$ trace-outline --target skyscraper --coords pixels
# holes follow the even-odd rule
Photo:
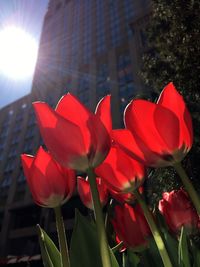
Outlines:
[[[19,154],[24,153],[34,154],[38,147],[42,142],[35,122],[35,118],[31,103],[36,100],[44,100],[54,107],[61,96],[69,91],[77,96],[85,104],[93,110],[100,98],[107,94],[112,94],[113,127],[122,127],[122,113],[129,100],[138,94],[147,93],[138,75],[142,52],[146,48],[144,26],[148,20],[150,12],[150,0],[122,0],[50,0],[47,12],[44,19],[37,63],[34,76],[32,90],[30,94],[16,101],[0,110],[0,174],[1,178],[0,191],[0,256],[5,256],[9,254],[20,255],[26,254],[33,255],[39,252],[35,224],[39,223],[54,235],[54,225],[52,212],[48,209],[41,209],[33,203],[28,189],[26,185],[20,162]],[[80,204],[79,196],[74,196],[70,202],[65,206],[68,229],[72,229],[74,212],[73,207]],[[81,211],[85,212],[83,206]]]

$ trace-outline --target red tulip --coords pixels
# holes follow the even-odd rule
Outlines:
[[[94,209],[93,207],[92,194],[91,196],[90,186],[87,178],[85,179],[81,177],[78,177],[77,184],[79,196],[80,196],[81,200],[86,207],[90,209]],[[96,178],[96,181],[99,194],[100,200],[102,206],[106,205],[106,204],[108,200],[108,192],[106,187],[102,182],[100,178]]]
[[[182,160],[191,148],[193,140],[193,134],[191,117],[184,101],[181,95],[176,90],[173,83],[169,83],[162,92],[159,99],[156,104],[143,100],[133,100],[127,107],[124,115],[125,123],[127,130],[117,130],[112,132],[113,138],[120,146],[124,150],[131,156],[145,165],[153,167],[160,167],[172,165]]]
[[[35,110],[39,128],[45,144],[55,159],[63,166],[82,171],[86,171],[90,167],[96,167],[104,160],[108,153],[110,148],[110,137],[108,132],[110,117],[110,110],[108,110],[110,101],[110,96],[105,97],[99,104],[96,111],[96,114],[92,114],[85,106],[81,104],[77,98],[70,94],[67,94],[60,99],[55,111],[45,103],[39,102],[33,103]]]
[[[140,207],[138,204],[136,206],[132,207],[127,204],[122,205],[124,206],[116,206],[115,209],[115,216],[112,222],[114,229],[119,240],[123,240],[125,247],[130,248],[136,248],[136,247],[145,245],[148,243],[147,239],[151,236],[151,232],[149,228],[148,224]]]
[[[142,165],[138,162],[125,154],[120,148],[112,146],[110,150],[109,154],[101,165],[95,169],[95,171],[98,177],[101,177],[108,187],[112,190],[125,193],[129,192],[133,192],[133,190],[139,187],[143,183],[145,176],[145,169],[143,165]]]
[[[75,189],[76,180],[74,171],[60,166],[52,157],[49,153],[44,151],[42,147],[40,147],[35,157],[30,155],[22,154],[21,157],[23,169],[31,192],[34,200],[37,204],[41,206],[54,208],[62,204],[68,200],[72,195]]]
[[[168,226],[169,226],[170,230],[176,233],[180,230],[182,226],[184,226],[190,228],[197,228],[198,226],[198,216],[194,208],[193,207],[191,202],[187,194],[184,190],[180,190],[176,191],[174,190],[169,193],[167,192],[163,193],[163,198],[159,202],[159,209],[162,214],[164,217]]]

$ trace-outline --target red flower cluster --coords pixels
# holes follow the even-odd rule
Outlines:
[[[157,103],[153,103],[143,100],[134,100],[127,106],[124,115],[126,129],[120,130],[112,130],[112,124],[110,108],[110,95],[103,98],[97,106],[95,114],[91,113],[86,107],[81,104],[77,98],[70,94],[64,95],[54,110],[45,103],[39,102],[34,103],[34,106],[41,135],[48,150],[46,153],[41,147],[35,157],[28,155],[22,155],[22,162],[25,174],[34,199],[39,206],[55,207],[62,204],[70,198],[75,188],[75,170],[85,172],[89,169],[95,168],[97,186],[102,206],[107,203],[109,193],[121,203],[134,201],[134,191],[142,186],[146,173],[145,166],[160,167],[171,165],[181,161],[191,148],[193,139],[192,125],[191,118],[183,99],[177,91],[171,82],[163,90]],[[132,207],[126,204],[122,206],[116,206],[112,223],[118,238],[123,241],[126,247],[134,247],[145,245],[151,234],[145,218],[138,204]],[[163,198],[159,204],[159,208],[170,228],[173,232],[177,232],[182,225],[197,227],[198,218],[189,201],[185,192],[181,190],[163,194]],[[78,177],[78,192],[85,206],[93,210],[92,199],[88,180]]]

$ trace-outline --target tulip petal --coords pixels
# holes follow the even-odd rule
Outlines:
[[[89,146],[90,139],[90,135],[86,126],[87,122],[92,114],[77,98],[69,93],[67,94],[61,98],[56,107],[55,111],[60,115],[74,124],[78,126],[81,130],[82,136],[83,134],[84,142],[87,149]]]
[[[175,113],[179,120],[180,126],[180,136],[179,147],[180,149],[184,143],[186,145],[186,147],[191,148],[193,140],[193,136],[192,121],[190,114],[187,108],[183,98],[178,92],[172,82],[171,82],[164,88],[157,102],[157,104],[161,105],[161,106],[165,107]]]
[[[77,176],[77,189],[81,200],[86,207],[90,209],[93,209],[92,195],[91,194],[90,187],[88,181],[87,181],[83,178],[79,176],[78,178]]]
[[[54,157],[60,164],[64,166],[81,170],[85,170],[88,166],[87,151],[84,143],[82,134],[81,130],[78,126],[71,122],[65,119],[60,115],[58,114],[46,104],[41,102],[33,103],[41,135],[42,135],[45,144]]]
[[[155,163],[160,161],[160,156],[152,151],[148,150],[148,149],[142,141],[138,138],[137,142],[136,140],[129,130],[123,129],[125,130],[113,130],[111,134],[111,136],[114,141],[123,151],[129,155],[129,156],[145,165],[153,166]],[[161,163],[164,164],[164,161]]]
[[[109,154],[101,165],[97,167],[95,171],[97,175],[101,177],[104,182],[111,188],[111,190],[123,192],[131,191],[132,192],[136,187],[140,186],[143,181],[145,172],[143,166],[131,158],[123,152],[120,148],[116,147],[111,147]]]
[[[89,129],[90,135],[90,142],[91,146],[89,149],[90,153],[88,156],[90,163],[88,164],[92,167],[95,167],[99,165],[105,158],[110,150],[110,146],[111,142],[110,137],[106,129],[98,116],[92,114],[87,122],[87,128]]]
[[[170,154],[177,148],[179,140],[179,125],[178,120],[174,114],[169,110],[159,105],[143,100],[135,100],[130,103],[127,107],[125,113],[125,120],[126,126],[131,132],[135,138],[137,143],[143,143],[151,151],[161,155],[166,155]]]
[[[43,203],[42,203],[38,197],[38,196],[35,190],[32,185],[32,176],[30,171],[31,169],[32,164],[34,160],[34,157],[30,155],[24,154],[22,154],[21,157],[23,169],[26,179],[32,194],[34,200],[38,205],[42,206]]]
[[[102,122],[106,128],[109,134],[111,132],[112,128],[111,110],[110,103],[110,101],[111,97],[112,96],[108,95],[101,99],[97,105],[96,109],[95,114],[97,114],[97,116],[99,116]]]
[[[36,193],[34,194],[38,196],[38,200],[43,203],[46,203],[49,207],[50,203],[50,199],[54,197],[58,199],[58,206],[65,197],[65,195],[66,189],[65,191],[66,184],[64,176],[62,174],[57,167],[56,163],[52,158],[49,153],[45,152],[42,147],[40,147],[34,159],[34,161],[32,165],[30,170],[32,178],[31,185],[31,191]]]

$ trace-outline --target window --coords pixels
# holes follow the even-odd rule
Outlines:
[[[1,188],[3,189],[8,188],[11,184],[11,174],[9,173],[5,174],[4,173],[4,177],[3,180],[0,185]]]
[[[34,137],[35,131],[35,127],[33,126],[29,127],[28,126],[25,137],[26,139]]]
[[[115,47],[119,45],[121,42],[120,25],[120,18],[118,12],[118,1],[116,0],[113,2],[114,1],[110,1],[110,21],[111,39],[112,45]]]
[[[15,124],[14,128],[14,132],[15,134],[21,131],[22,126],[21,121],[17,121],[19,122]]]
[[[11,158],[16,156],[17,155],[17,151],[16,146],[11,146],[8,156],[8,158]]]
[[[14,170],[15,166],[15,162],[14,158],[10,158],[7,162],[4,169],[4,173],[8,172],[12,172]]]
[[[99,100],[110,92],[110,84],[109,79],[108,66],[107,64],[103,64],[99,66],[97,72],[97,76],[96,93],[97,101],[99,101]]]
[[[12,141],[11,140],[11,145],[15,145],[18,144],[18,143],[20,139],[19,135],[14,135]]]
[[[34,139],[30,138],[26,140],[24,145],[23,152],[29,154],[30,152],[30,155],[33,151],[33,140]]]
[[[0,138],[4,138],[7,137],[9,128],[8,127],[4,127],[4,129],[3,127],[0,134]]]
[[[28,126],[32,126],[36,123],[35,114],[34,113],[30,113],[28,122]]]
[[[131,60],[129,55],[128,52],[124,52],[126,53],[122,54],[118,57],[117,64],[118,75],[119,89],[120,108],[120,112],[123,113],[124,109],[130,100],[133,98],[135,89],[134,86],[134,82],[132,70]]]
[[[78,97],[83,104],[88,105],[89,105],[89,75],[85,74],[79,79],[79,84],[77,92],[78,96]]]
[[[20,172],[17,178],[17,183],[19,183],[20,184],[25,182],[26,180],[24,173],[22,169],[22,167],[20,171]]]

